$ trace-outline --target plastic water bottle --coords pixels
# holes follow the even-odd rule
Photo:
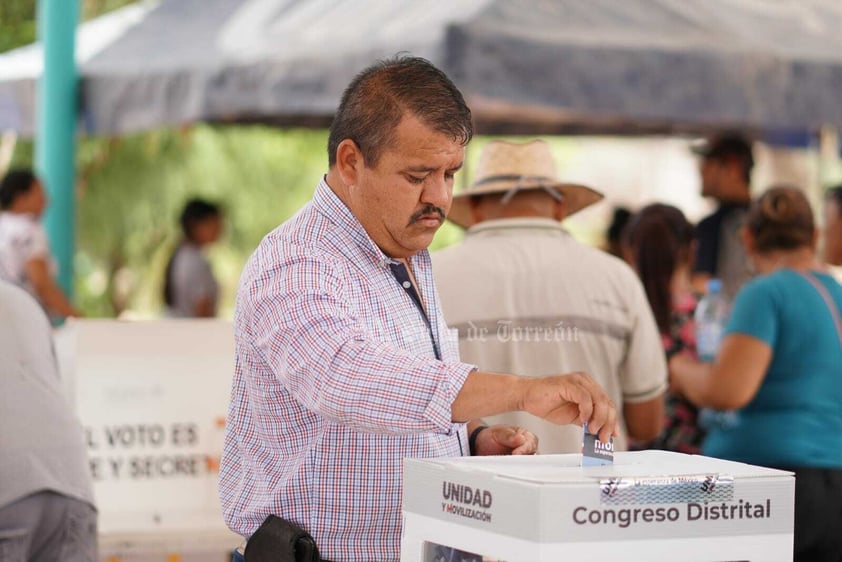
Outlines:
[[[710,363],[714,361],[720,347],[725,328],[730,310],[730,304],[722,293],[722,282],[718,279],[710,279],[707,284],[708,292],[698,303],[695,312],[696,342],[697,354],[701,361]],[[705,428],[719,427],[724,428],[734,427],[739,423],[738,413],[734,411],[722,411],[705,408],[699,412],[699,424]]]
[[[708,293],[698,302],[695,312],[696,342],[697,353],[700,360],[704,362],[713,362],[719,349],[729,312],[729,305],[722,292],[722,285],[720,279],[712,279],[707,282]]]

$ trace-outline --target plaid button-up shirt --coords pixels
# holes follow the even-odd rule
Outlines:
[[[219,486],[225,521],[235,531],[248,537],[270,512],[298,523],[313,535],[324,558],[340,562],[347,560],[381,562],[399,559],[401,515],[402,459],[406,457],[442,457],[468,454],[464,424],[451,424],[451,405],[473,366],[459,362],[457,337],[447,329],[440,311],[427,251],[412,256],[411,265],[433,329],[388,268],[392,262],[374,243],[351,212],[322,180],[309,204],[264,239],[244,269],[239,288],[234,323],[236,351],[235,369]],[[431,330],[436,339],[443,360],[436,360]]]

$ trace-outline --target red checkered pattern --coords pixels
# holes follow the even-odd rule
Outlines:
[[[418,309],[390,272],[388,259],[323,180],[318,185],[313,199],[297,215],[266,236],[247,264],[240,281],[234,323],[236,349],[235,368],[219,486],[225,521],[235,531],[248,537],[270,512],[296,522],[313,534],[324,558],[336,561],[395,561],[399,560],[402,458],[457,456],[468,453],[464,425],[451,423],[450,406],[473,366],[458,361],[458,341],[445,326],[432,278],[429,255],[425,250],[412,257],[412,267],[444,360],[436,361],[429,331]]]

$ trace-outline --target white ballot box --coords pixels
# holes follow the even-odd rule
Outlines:
[[[660,451],[616,452],[614,466],[580,467],[581,454],[517,457],[475,457],[404,461],[402,562],[530,562],[567,560],[586,561],[792,561],[795,481],[792,473],[700,456]]]

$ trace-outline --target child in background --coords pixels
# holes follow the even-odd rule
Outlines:
[[[216,316],[219,294],[219,287],[210,265],[202,251],[207,246],[218,240],[222,232],[222,214],[218,205],[199,199],[192,199],[186,204],[180,218],[183,238],[174,252],[166,269],[163,295],[169,316],[179,318],[204,318]]]

